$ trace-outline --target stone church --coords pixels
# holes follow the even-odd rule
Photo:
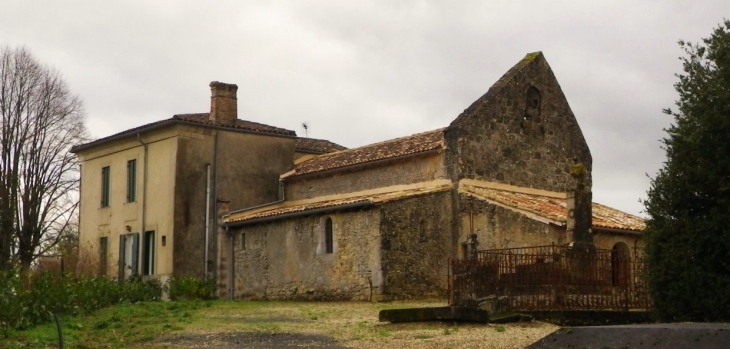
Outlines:
[[[221,224],[216,241],[219,294],[222,298],[361,300],[433,297],[446,294],[448,260],[473,258],[478,250],[558,244],[627,250],[642,245],[641,234],[645,224],[641,218],[592,202],[591,193],[592,157],[578,123],[551,69],[541,52],[528,54],[510,69],[483,95],[444,128],[351,149],[298,156],[288,171],[280,174],[278,199],[266,204],[246,208],[228,203],[239,200],[236,193],[220,193],[218,214]]]

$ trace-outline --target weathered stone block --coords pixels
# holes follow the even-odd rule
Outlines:
[[[413,308],[403,309],[397,309],[381,310],[379,314],[379,321],[395,323],[404,322],[435,321],[460,321],[486,323],[489,321],[489,314],[483,310],[475,308],[450,306],[444,307]]]

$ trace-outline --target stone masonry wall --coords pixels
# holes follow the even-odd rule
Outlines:
[[[622,242],[626,244],[630,249],[637,248],[643,249],[644,245],[643,238],[639,235],[620,234],[604,231],[594,227],[593,232],[593,240],[596,248],[605,249],[612,249],[617,243]]]
[[[433,180],[446,177],[443,165],[442,154],[431,155],[416,157],[387,164],[376,167],[345,172],[332,173],[319,177],[294,178],[287,181],[286,188],[287,200],[293,200],[306,199],[318,196],[331,195],[341,193],[355,192],[365,190],[402,184],[409,184]]]
[[[558,83],[542,53],[530,54],[509,71],[483,96],[454,121],[446,132],[447,143],[452,152],[449,156],[449,161],[457,171],[451,175],[457,179],[470,178],[559,192],[564,192],[574,186],[570,173],[575,164],[582,164],[587,172],[586,187],[590,192],[591,182],[590,173],[592,162],[591,155],[578,124]]]
[[[385,282],[384,293],[393,298],[424,298],[445,296],[447,288],[447,279],[448,259],[454,257],[452,244],[453,232],[451,204],[451,191],[446,191],[382,204],[380,223],[383,273]]]
[[[560,245],[566,243],[565,227],[540,222],[528,217],[521,213],[499,206],[475,199],[464,194],[460,194],[460,210],[459,215],[460,225],[458,253],[460,258],[465,258],[466,251],[464,243],[472,233],[477,235],[477,250],[539,246],[555,244]]]
[[[235,297],[246,299],[346,300],[369,300],[382,292],[379,247],[379,214],[377,208],[359,211],[341,212],[324,215],[317,215],[293,218],[235,229]],[[327,217],[333,220],[334,244],[334,253],[325,253],[324,228]]]

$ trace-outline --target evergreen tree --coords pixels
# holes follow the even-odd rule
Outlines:
[[[645,232],[647,273],[647,279],[656,314],[664,321],[730,321],[730,21],[726,20],[710,36],[699,43],[678,42],[687,55],[681,58],[684,72],[676,75],[680,80],[674,85],[680,99],[676,102],[677,110],[667,109],[663,111],[674,117],[674,122],[666,131],[668,136],[662,140],[668,159],[652,182],[645,205],[649,218]]]

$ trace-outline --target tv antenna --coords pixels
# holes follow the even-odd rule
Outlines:
[[[308,134],[310,126],[310,122],[306,121],[305,121],[301,123],[301,125],[303,129],[305,136],[306,137],[308,138]]]

